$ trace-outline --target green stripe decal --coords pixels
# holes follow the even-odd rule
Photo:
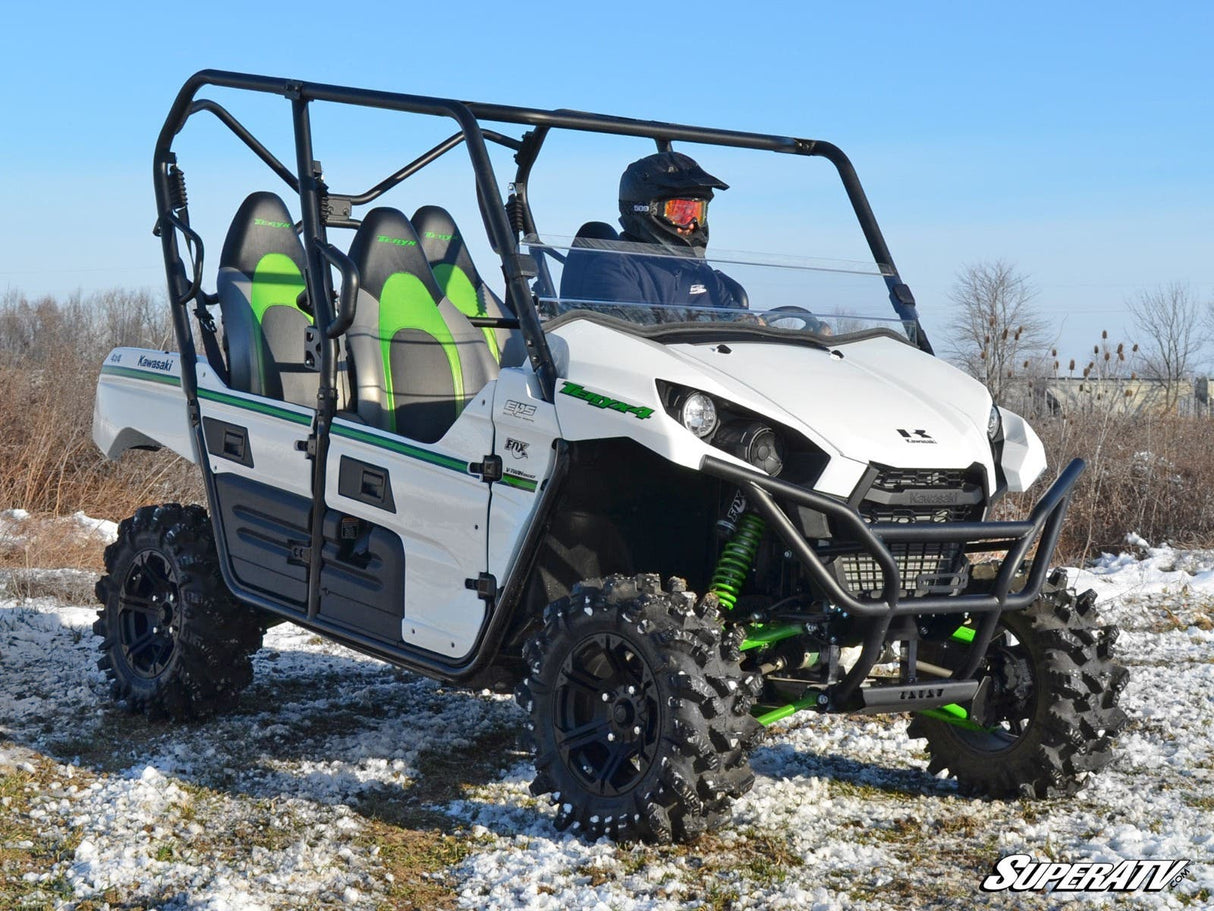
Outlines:
[[[199,388],[198,393],[198,398],[255,412],[305,426],[311,426],[312,418],[310,414],[303,414],[263,401],[258,401],[241,398],[225,393]]]
[[[404,442],[375,435],[359,429],[341,424],[334,424],[331,429],[333,434],[394,452],[464,474],[469,474],[469,463],[465,461],[417,447]]]
[[[535,491],[537,487],[536,481],[506,475],[500,481],[508,486],[531,492]]]
[[[101,374],[150,381],[180,387],[181,383],[179,377],[144,370],[113,365],[104,365],[101,369]]]

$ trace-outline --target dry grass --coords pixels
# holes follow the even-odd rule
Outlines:
[[[195,469],[171,453],[132,453],[118,462],[106,462],[91,440],[93,393],[103,357],[115,346],[172,347],[167,308],[144,293],[108,292],[86,299],[32,301],[11,292],[0,301],[0,443],[0,511],[20,507],[38,516],[60,516],[82,511],[91,516],[119,520],[141,504],[169,500],[197,500],[201,493]],[[85,536],[60,538],[33,522],[27,543],[0,545],[0,567],[20,569],[37,566],[98,567],[101,545]]]
[[[1067,416],[1038,417],[1031,420],[1046,446],[1050,469],[1061,469],[1073,458],[1083,458],[1088,466],[1076,487],[1058,551],[1058,561],[1078,566],[1102,552],[1116,552],[1125,548],[1127,533],[1135,533],[1154,545],[1166,542],[1175,546],[1202,548],[1214,545],[1214,451],[1208,443],[1214,424],[1210,419],[1166,414],[1130,414],[1113,410],[1107,413],[1084,413]],[[1010,498],[1009,509],[1022,515],[1056,475],[1051,471],[1026,495]]]
[[[100,366],[112,346],[175,347],[166,305],[147,294],[113,291],[82,299],[31,301],[12,291],[0,299],[0,468],[0,511],[18,507],[40,516],[60,516],[82,511],[91,516],[119,521],[143,504],[169,501],[198,502],[203,496],[197,470],[171,453],[130,452],[117,462],[105,462],[91,440],[93,391]],[[1197,547],[1214,544],[1214,452],[1206,443],[1213,424],[1207,419],[1167,415],[1126,413],[1123,402],[1094,402],[1092,407],[1068,416],[1037,415],[1030,418],[1047,446],[1051,466],[1061,467],[1074,457],[1083,457],[1090,466],[1078,484],[1058,553],[1059,561],[1078,564],[1102,551],[1123,547],[1127,532],[1135,532],[1149,541]],[[19,547],[0,545],[0,569],[55,566],[95,570],[102,550],[98,541],[42,534],[36,526],[27,544]],[[1051,473],[1029,495],[1009,498],[1003,514],[1022,514],[1053,478]]]

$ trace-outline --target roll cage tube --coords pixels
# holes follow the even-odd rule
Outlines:
[[[534,271],[529,257],[520,255],[503,204],[479,122],[461,101],[303,82],[279,78],[204,69],[190,77],[178,93],[156,143],[153,178],[159,217],[168,212],[185,212],[185,200],[175,198],[173,170],[177,162],[171,143],[192,113],[204,110],[214,113],[288,184],[292,183],[283,166],[232,118],[218,113],[215,103],[195,100],[196,93],[206,85],[286,96],[295,106],[320,101],[450,118],[457,122],[472,163],[478,191],[487,203],[482,209],[486,230],[501,260],[508,302],[518,317],[531,360],[546,398],[550,401],[555,387],[555,368],[527,284]],[[192,404],[196,393],[195,352],[187,317],[175,313],[184,307],[183,289],[175,275],[181,260],[174,231],[160,232],[174,311],[174,326],[185,361],[183,368],[183,389]],[[305,249],[309,250],[309,285],[315,292],[327,289],[327,273],[310,252],[318,238],[324,243],[324,222],[309,224],[305,217],[303,228]],[[301,134],[296,130],[297,180],[302,204],[306,196],[319,201],[319,175],[312,175],[312,161],[302,162]],[[313,295],[317,311],[329,307],[328,296]],[[305,136],[310,150],[310,126]]]
[[[899,318],[916,324],[916,345],[930,355],[934,352],[918,319],[916,304],[910,288],[902,281],[854,166],[839,147],[827,141],[706,128],[565,110],[552,111],[469,102],[468,109],[480,119],[538,126],[533,147],[525,146],[516,159],[519,166],[515,181],[522,190],[518,194],[530,230],[534,231],[534,221],[526,194],[526,183],[547,130],[554,128],[652,138],[660,150],[669,150],[671,141],[737,147],[824,158],[835,166],[875,262],[880,268],[890,294],[890,301]]]

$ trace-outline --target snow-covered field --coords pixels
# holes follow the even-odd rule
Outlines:
[[[1214,554],[1162,548],[1104,559],[1071,581],[1097,590],[1102,614],[1121,625],[1120,660],[1134,672],[1122,702],[1131,716],[1115,765],[1070,801],[992,802],[960,798],[952,782],[928,776],[922,743],[905,738],[905,719],[795,716],[779,726],[753,756],[757,786],[737,804],[734,825],[687,848],[587,843],[554,830],[551,809],[526,791],[532,769],[517,745],[524,718],[509,697],[453,690],[365,658],[288,625],[272,628],[256,661],[257,677],[235,714],[190,727],[147,722],[114,708],[95,663],[94,608],[81,595],[92,579],[63,571],[10,576],[0,594],[0,907],[100,909],[368,909],[413,907],[643,909],[709,908],[884,909],[1004,907],[1213,907],[1214,875]],[[978,885],[1000,857],[1017,853],[1055,861],[1190,859],[1187,879],[1160,893],[1072,898],[1034,893],[984,895]],[[0,515],[0,536],[17,534],[22,516]]]

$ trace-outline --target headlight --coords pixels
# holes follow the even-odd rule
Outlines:
[[[1001,423],[1001,417],[1000,412],[997,406],[992,406],[988,419],[988,425],[987,430],[989,439],[994,440],[998,434]]]
[[[684,427],[700,438],[707,438],[716,430],[719,422],[716,408],[712,398],[705,394],[698,392],[692,392],[679,404],[679,417]]]
[[[771,427],[759,422],[734,422],[723,427],[715,440],[714,444],[774,477],[781,473],[784,463],[784,444],[780,437]]]

